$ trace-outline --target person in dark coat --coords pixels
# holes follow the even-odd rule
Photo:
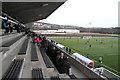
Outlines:
[[[16,29],[19,34],[20,32],[20,28],[18,24],[16,24],[12,27],[15,27],[15,31]]]
[[[68,47],[66,47],[66,51],[68,51]]]
[[[48,46],[47,51],[46,52],[50,59],[52,60],[53,52],[53,47],[52,46]]]
[[[67,69],[64,59],[60,57],[60,60],[59,58],[58,62],[60,66],[59,65],[60,71],[59,69],[60,73],[67,73]]]
[[[53,47],[52,50],[51,54],[52,52],[51,56],[51,60],[53,61],[53,64],[55,62],[55,58],[57,53],[57,51],[55,47]]]
[[[39,34],[39,39],[42,40],[41,36]]]
[[[71,48],[69,48],[69,54],[71,54]]]
[[[62,52],[60,58],[58,61],[59,65],[60,65],[59,68],[59,72],[62,73],[67,73],[67,68],[66,63],[64,59],[64,54]]]
[[[71,67],[70,63],[68,59],[70,57],[66,57],[64,60],[65,63],[67,68],[67,72],[65,72],[69,75],[73,75],[71,73]]]
[[[60,59],[61,55],[60,54],[60,50],[58,48],[55,59],[55,64],[58,69],[60,65],[59,66],[58,60]]]
[[[8,25],[9,25],[10,33],[14,32],[13,31],[13,27],[11,26],[11,22],[9,22]]]

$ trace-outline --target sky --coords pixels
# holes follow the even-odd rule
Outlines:
[[[118,27],[118,3],[120,0],[68,0],[62,5],[54,12],[47,18],[43,20],[38,21],[41,22],[43,22],[55,24],[64,25],[73,25],[81,27],[101,27],[105,28],[112,27]]]

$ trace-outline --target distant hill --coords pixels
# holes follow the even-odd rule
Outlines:
[[[107,34],[105,33],[112,34],[120,34],[120,27],[106,28],[99,28],[101,27],[97,28],[86,28],[72,25],[61,25],[48,23],[40,22],[33,22],[35,23],[31,23],[27,24],[28,27],[29,25],[31,29],[36,30],[52,30],[65,29],[77,29],[81,31],[79,32],[83,32],[96,33],[102,33]]]

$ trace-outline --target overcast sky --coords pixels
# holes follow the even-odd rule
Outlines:
[[[40,22],[44,22],[56,24],[65,25],[73,25],[83,27],[117,27],[118,25],[118,3],[120,0],[68,0],[54,12],[46,19],[42,20],[40,20]],[[91,23],[91,25],[88,24]]]

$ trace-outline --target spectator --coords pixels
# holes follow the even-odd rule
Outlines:
[[[33,37],[36,37],[36,35],[33,31]]]
[[[19,24],[19,31],[22,32],[22,25]]]
[[[9,25],[7,25],[7,20],[3,20],[2,25],[2,29],[3,29],[7,30],[3,33],[8,33],[9,31]]]
[[[24,32],[25,30],[25,29],[22,25],[21,27],[21,32]]]
[[[42,43],[43,47],[46,47],[46,43],[47,43],[46,37],[43,37]]]
[[[27,36],[30,37],[31,36],[31,32],[28,32]]]
[[[52,53],[51,51],[52,55],[51,53],[51,59],[53,62],[54,63],[55,62],[56,52],[56,48],[54,47],[52,47]]]
[[[41,36],[39,34],[39,39],[42,40]]]
[[[62,52],[60,58],[63,59],[64,58],[64,54]]]
[[[11,26],[11,22],[9,22],[8,25],[9,25],[10,33],[14,32],[13,31],[13,27]]]
[[[46,52],[50,59],[51,59],[52,55],[51,51],[52,53],[52,46],[48,46],[47,51]]]
[[[23,29],[25,30],[25,34],[28,34],[30,31],[30,29],[28,28]]]
[[[62,73],[67,73],[67,68],[64,58],[63,59],[64,54],[62,52],[60,58],[58,61],[59,65],[60,65],[59,68],[59,72]]]
[[[18,24],[16,24],[14,25],[15,29],[15,31],[16,29],[19,34],[20,32],[20,28]]]
[[[60,65],[59,65],[58,61],[60,58],[60,52],[61,51],[57,50],[55,61],[55,64],[58,69]]]
[[[66,51],[68,51],[68,47],[66,47]]]
[[[71,48],[69,48],[69,54],[71,54]]]
[[[34,41],[37,37],[35,33],[33,31],[32,35],[33,33],[32,37],[33,35],[33,43]]]
[[[34,41],[36,43],[40,46],[41,46],[41,42],[43,41],[39,40],[39,37],[37,35],[36,38]]]
[[[71,66],[69,61],[68,60],[69,57],[67,57],[64,59],[67,69],[67,73],[68,75],[72,75],[71,70]]]

